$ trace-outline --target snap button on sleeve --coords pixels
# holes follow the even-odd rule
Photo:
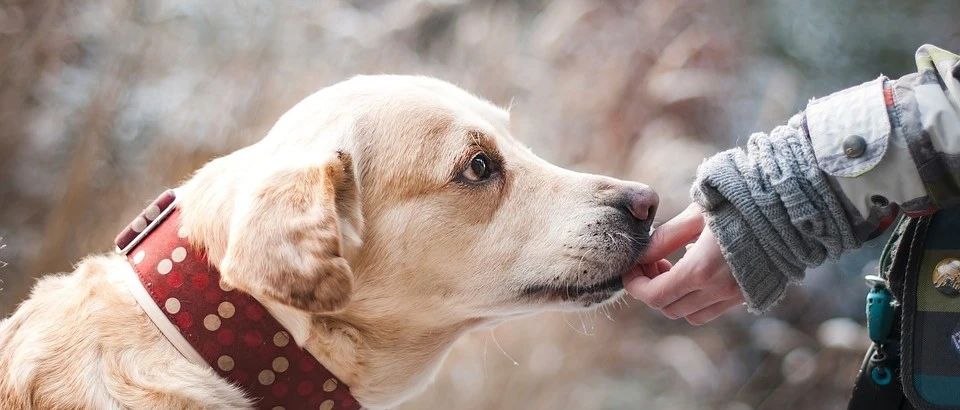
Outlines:
[[[807,130],[820,169],[832,176],[850,178],[860,176],[876,167],[886,153],[891,132],[891,126],[885,101],[884,90],[885,76],[872,81],[811,101],[805,110]]]
[[[843,142],[843,147],[844,155],[849,158],[857,158],[861,156],[865,153],[867,145],[865,139],[858,135],[848,135]]]

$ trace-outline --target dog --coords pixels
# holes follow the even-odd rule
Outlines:
[[[317,91],[286,112],[260,142],[208,162],[176,190],[182,223],[193,247],[204,250],[209,264],[219,270],[222,284],[252,295],[288,331],[292,339],[344,383],[361,406],[382,409],[398,405],[426,388],[455,340],[466,332],[541,311],[590,309],[619,298],[622,293],[621,275],[631,269],[645,248],[659,199],[648,185],[567,170],[544,161],[511,136],[508,112],[451,84],[428,77],[379,75],[355,77]],[[37,282],[29,298],[8,318],[0,322],[0,408],[240,408],[254,405],[242,390],[204,365],[188,361],[158,330],[132,295],[125,279],[131,274],[131,263],[119,254],[84,258],[72,273],[46,276]]]

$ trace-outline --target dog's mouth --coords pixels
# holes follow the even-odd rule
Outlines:
[[[525,301],[537,303],[574,303],[583,307],[589,307],[609,301],[620,295],[624,288],[621,276],[633,267],[640,256],[645,251],[650,239],[650,222],[645,222],[637,226],[631,226],[626,229],[605,229],[588,232],[587,237],[606,239],[605,241],[580,248],[584,253],[580,256],[573,256],[577,263],[572,267],[562,267],[561,275],[553,277],[554,281],[544,281],[537,283],[527,284],[519,289],[519,297]],[[591,253],[593,257],[588,259],[583,257]]]
[[[528,299],[536,299],[544,301],[573,301],[584,304],[582,306],[589,306],[607,301],[617,295],[623,288],[623,282],[619,274],[600,282],[586,285],[577,284],[555,285],[531,285],[522,289],[521,296]]]

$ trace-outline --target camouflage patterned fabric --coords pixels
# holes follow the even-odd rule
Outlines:
[[[923,45],[916,52],[917,71],[894,80],[884,77],[811,101],[807,109],[809,135],[821,170],[827,174],[835,188],[860,239],[865,240],[877,236],[885,230],[896,213],[901,210],[912,216],[920,216],[960,204],[960,56],[931,45]]]

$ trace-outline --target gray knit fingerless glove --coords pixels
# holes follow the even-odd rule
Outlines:
[[[769,134],[758,133],[751,136],[745,150],[738,148],[722,152],[706,160],[698,169],[698,174],[692,188],[692,197],[706,212],[709,225],[744,294],[749,310],[756,313],[768,310],[782,298],[789,283],[797,283],[803,279],[805,268],[821,265],[827,257],[836,258],[844,251],[860,246],[844,211],[825,176],[819,168],[803,125],[803,113],[793,117],[787,125],[778,127]]]

